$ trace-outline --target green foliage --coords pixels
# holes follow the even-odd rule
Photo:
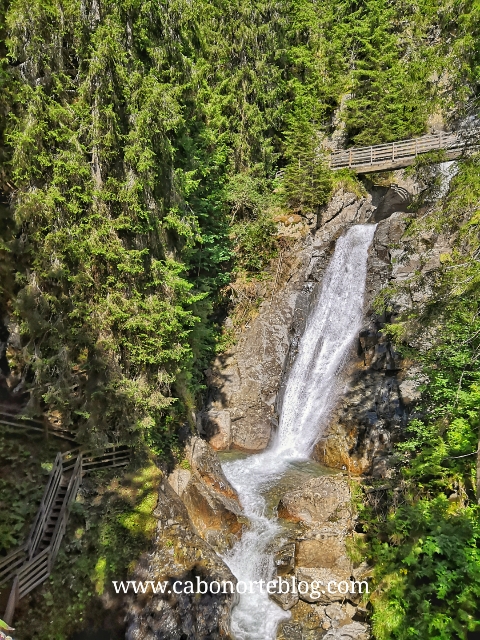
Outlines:
[[[2,555],[10,551],[23,542],[28,532],[41,499],[49,471],[44,468],[45,461],[55,457],[51,445],[35,438],[19,440],[18,436],[13,438],[11,434],[5,433],[0,436],[0,508],[2,515],[0,522],[0,551]]]
[[[439,495],[430,499],[424,499],[399,507],[388,519],[382,530],[389,535],[390,543],[382,542],[372,534],[371,552],[377,564],[377,591],[373,598],[374,608],[373,621],[375,636],[379,640],[425,638],[444,640],[455,638],[466,638],[466,630],[476,628],[478,623],[477,608],[480,597],[480,559],[478,546],[480,542],[479,510],[476,505],[455,512],[445,496]]]
[[[455,239],[453,250],[440,260],[440,268],[425,277],[418,273],[402,286],[408,292],[427,284],[432,292],[422,305],[418,302],[400,316],[397,323],[386,327],[386,333],[406,348],[410,356],[422,365],[424,380],[421,406],[417,408],[417,417],[410,422],[403,441],[397,446],[398,477],[391,480],[391,488],[380,507],[375,507],[367,500],[362,517],[369,536],[367,555],[375,566],[376,590],[372,599],[374,606],[373,622],[375,635],[379,640],[417,638],[447,639],[466,638],[467,630],[478,630],[480,602],[480,541],[477,466],[477,452],[479,439],[480,373],[478,366],[480,354],[480,270],[478,260],[480,215],[480,165],[476,157],[461,164],[459,173],[453,178],[449,193],[431,207],[427,215],[411,224],[409,234],[442,232]],[[414,350],[407,345],[411,335],[420,332],[429,336],[430,347]],[[436,172],[425,179],[427,188],[435,186]]]
[[[320,207],[327,202],[332,190],[332,181],[331,174],[319,147],[318,136],[312,123],[303,119],[301,114],[294,114],[292,128],[286,137],[286,156],[289,161],[285,170],[282,184],[285,200],[288,207],[307,216],[318,215]]]
[[[238,268],[251,272],[257,273],[263,271],[268,265],[270,261],[277,254],[277,246],[275,241],[276,225],[272,217],[269,213],[262,213],[256,219],[236,225],[232,226],[232,233],[236,247]]]
[[[116,436],[128,441],[143,438],[164,454],[174,445],[177,426],[187,420],[203,389],[202,373],[214,351],[222,288],[239,272],[260,277],[277,251],[276,228],[269,210],[279,203],[308,218],[316,216],[339,180],[328,171],[323,143],[335,122],[345,123],[348,141],[369,144],[424,132],[428,115],[436,108],[441,70],[448,68],[454,81],[453,53],[463,47],[466,65],[477,64],[467,29],[476,29],[477,14],[472,6],[452,9],[461,28],[455,33],[445,11],[440,26],[452,38],[449,46],[429,37],[436,28],[437,11],[430,3],[349,2],[331,3],[302,0],[243,0],[233,8],[225,2],[166,0],[156,4],[113,2],[83,8],[74,0],[65,3],[16,0],[0,5],[0,16],[5,14],[0,35],[0,154],[12,160],[2,168],[1,189],[8,181],[13,195],[13,209],[5,210],[7,223],[1,233],[3,304],[13,308],[21,327],[24,350],[22,369],[32,371],[32,406],[57,412],[65,425],[76,430],[80,439],[101,442]],[[344,176],[350,187],[359,189],[354,180]]]

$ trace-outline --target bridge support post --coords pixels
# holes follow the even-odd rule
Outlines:
[[[12,625],[14,616],[15,609],[18,601],[18,594],[19,578],[17,574],[14,579],[4,616],[4,620],[8,625]]]

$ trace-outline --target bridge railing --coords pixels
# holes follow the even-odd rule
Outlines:
[[[448,150],[461,149],[465,143],[459,135],[455,133],[440,132],[436,134],[426,135],[418,138],[373,146],[355,148],[332,152],[330,159],[330,165],[331,169],[350,168],[368,165],[374,166],[375,164],[384,163],[389,161],[393,164],[407,158],[411,158],[430,151],[443,149]]]

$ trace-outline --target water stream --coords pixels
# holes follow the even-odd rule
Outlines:
[[[224,559],[238,580],[247,583],[260,580],[270,580],[274,574],[274,560],[268,550],[270,545],[281,532],[281,526],[275,518],[269,517],[265,493],[278,482],[291,465],[308,459],[338,395],[338,376],[351,346],[361,327],[368,252],[375,230],[375,225],[358,225],[349,229],[337,242],[334,254],[326,271],[317,304],[310,314],[286,383],[277,433],[265,452],[222,464],[228,479],[238,492],[245,514],[250,519],[250,527]],[[279,622],[291,616],[272,601],[264,591],[255,588],[241,596],[232,614],[232,631],[238,640],[274,640]]]

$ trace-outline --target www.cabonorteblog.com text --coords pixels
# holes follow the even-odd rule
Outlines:
[[[112,581],[116,593],[153,594],[204,594],[209,593],[215,595],[220,593],[224,594],[233,593],[243,594],[248,593],[286,594],[290,593],[304,595],[308,595],[312,600],[319,599],[326,594],[339,594],[343,595],[357,593],[369,593],[367,581],[330,581],[325,583],[321,581],[314,580],[310,582],[296,580],[294,576],[288,579],[282,577],[269,581],[262,580],[256,581],[239,581],[235,583],[231,581],[213,581],[207,582],[202,580],[197,576],[195,581],[173,581],[169,580],[160,582],[148,581]]]

